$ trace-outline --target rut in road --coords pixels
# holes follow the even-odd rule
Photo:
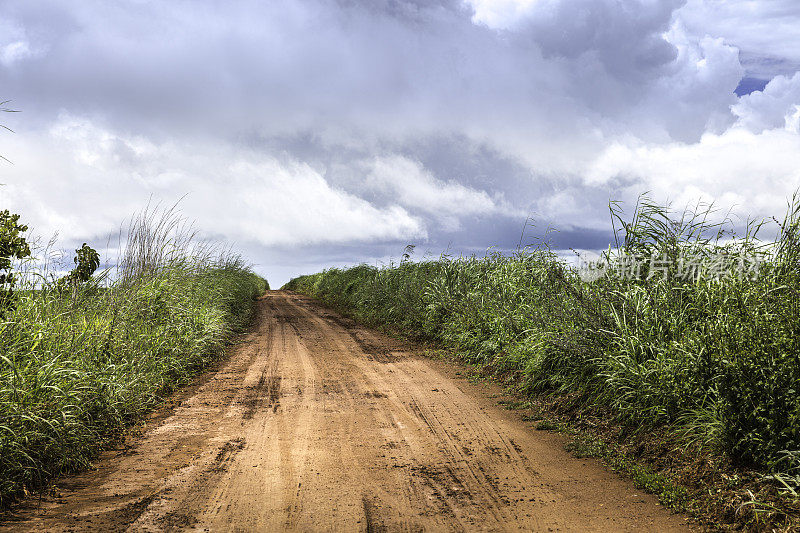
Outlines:
[[[0,527],[0,531],[127,531],[199,530],[222,531],[558,531],[685,531],[686,522],[592,461],[573,458],[563,451],[561,437],[532,430],[514,414],[497,408],[493,385],[473,385],[455,375],[455,366],[415,354],[413,348],[354,324],[305,297],[282,291],[271,291],[259,300],[256,323],[219,369],[184,394],[179,406],[147,423],[143,434],[122,448],[105,454],[92,472],[60,481],[53,496],[23,504]]]

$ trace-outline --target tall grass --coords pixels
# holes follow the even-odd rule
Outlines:
[[[54,476],[86,467],[99,449],[214,358],[218,356],[231,333],[248,322],[254,298],[266,288],[266,282],[251,272],[239,257],[200,242],[174,211],[148,210],[132,220],[118,274],[113,280],[106,274],[81,285],[66,287],[49,274],[29,269],[17,294],[17,303],[0,324],[0,504],[43,483]]]
[[[795,200],[784,220],[777,225],[777,240],[760,241],[758,235],[764,224],[747,223],[738,236],[729,220],[710,222],[714,215],[708,206],[677,212],[642,198],[629,219],[612,203],[612,216],[617,242],[600,260],[600,269],[590,277],[562,261],[546,246],[522,250],[510,256],[494,253],[484,257],[448,258],[419,262],[404,261],[380,269],[363,265],[345,270],[333,269],[292,280],[287,287],[316,297],[352,313],[367,323],[389,324],[454,347],[463,359],[514,377],[523,391],[536,393],[556,391],[578,393],[584,401],[609,406],[620,422],[637,431],[669,426],[692,445],[728,456],[734,461],[772,471],[800,474],[800,207]]]

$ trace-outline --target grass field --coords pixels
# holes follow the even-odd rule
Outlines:
[[[266,281],[251,272],[238,256],[219,252],[215,247],[197,242],[172,212],[144,214],[132,222],[127,246],[114,279],[102,275],[80,285],[64,286],[39,268],[24,275],[12,309],[7,310],[0,324],[0,506],[58,475],[85,468],[98,451],[218,355],[233,332],[248,322],[254,298],[267,288]]]
[[[731,222],[709,223],[711,212],[704,208],[677,213],[642,198],[630,218],[612,204],[612,216],[618,241],[591,270],[578,271],[545,246],[520,250],[511,256],[493,253],[484,257],[443,258],[418,262],[406,260],[380,268],[363,265],[344,270],[333,269],[291,280],[286,287],[318,298],[372,325],[388,325],[455,349],[460,358],[503,376],[512,376],[518,390],[528,395],[563,393],[576,394],[585,405],[602,405],[620,424],[635,433],[666,428],[684,445],[702,453],[726,457],[734,464],[775,475],[783,492],[796,499],[800,481],[800,272],[799,207],[795,201],[782,221],[773,225],[777,238],[761,242],[757,234],[770,228],[750,223],[737,235]]]

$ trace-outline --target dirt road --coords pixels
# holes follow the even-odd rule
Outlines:
[[[498,389],[487,384],[474,385],[458,376],[456,366],[419,356],[398,342],[355,325],[302,296],[273,290],[259,301],[256,324],[219,368],[178,397],[177,405],[150,420],[141,435],[103,456],[94,471],[59,482],[53,496],[26,503],[0,526],[0,531],[151,531],[174,530],[227,531],[686,531],[685,520],[666,511],[653,500],[592,461],[573,458],[563,451],[561,437],[532,429],[515,414],[496,405]]]

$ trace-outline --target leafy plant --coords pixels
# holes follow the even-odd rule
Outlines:
[[[100,258],[98,252],[84,243],[81,247],[75,251],[76,255],[73,260],[75,266],[73,270],[64,278],[64,282],[74,286],[80,283],[88,282],[93,274],[100,265]]]
[[[14,260],[23,259],[31,255],[30,247],[23,235],[28,230],[27,226],[19,223],[20,215],[11,213],[7,210],[2,210],[0,214],[0,312],[12,305],[13,288],[16,282],[16,278],[12,269]]]

